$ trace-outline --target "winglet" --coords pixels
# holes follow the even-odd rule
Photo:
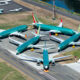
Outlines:
[[[79,23],[78,32],[80,32],[80,25]]]
[[[40,33],[40,24],[37,32],[38,36]]]

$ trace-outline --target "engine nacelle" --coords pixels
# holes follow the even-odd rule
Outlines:
[[[37,62],[37,66],[40,66],[40,63],[42,62],[38,61]]]
[[[52,62],[52,66],[55,66],[55,62]]]
[[[54,58],[51,62],[51,65],[54,66],[55,66],[55,62]]]

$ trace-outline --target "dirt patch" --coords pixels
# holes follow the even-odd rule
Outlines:
[[[0,24],[8,23],[12,24],[13,23],[21,23],[20,20],[23,19],[27,18],[28,15],[32,13],[28,12],[27,13],[25,12],[21,13],[8,14],[0,15]]]
[[[27,17],[30,15],[32,15],[32,12],[35,12],[36,13],[38,17],[44,20],[44,19],[48,21],[53,24],[54,23],[58,25],[60,22],[61,17],[63,20],[63,26],[69,28],[76,30],[78,29],[78,26],[80,22],[78,21],[67,17],[59,14],[57,14],[57,19],[56,20],[52,20],[53,14],[53,13],[47,10],[41,8],[28,3],[24,2],[21,0],[14,0],[15,2],[19,4],[29,8],[33,10],[34,11],[23,12],[14,13],[8,14],[4,14],[0,15],[0,24],[4,24],[2,25],[1,25],[2,27],[5,23],[6,24],[14,25],[12,24],[17,25],[15,24],[20,25],[25,25],[32,23],[30,20],[30,23],[27,22],[29,21],[26,21]]]

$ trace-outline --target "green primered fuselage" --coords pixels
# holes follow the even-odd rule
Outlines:
[[[21,25],[21,26],[16,27],[6,30],[2,32],[0,32],[0,38],[3,38],[8,36],[12,33],[16,32],[20,32],[25,30],[29,27],[25,25]]]
[[[30,48],[28,47],[32,44],[34,44],[39,40],[40,36],[36,36],[34,37],[29,40],[25,42],[17,48],[17,54],[19,54],[25,50],[25,49]]]
[[[64,49],[72,42],[74,42],[78,40],[80,36],[80,32],[79,34],[76,34],[67,39],[63,42],[60,44],[59,45],[59,49],[60,51]]]
[[[41,29],[44,30],[48,31],[52,30],[59,31],[64,34],[69,35],[74,35],[76,32],[74,30],[67,28],[54,26],[51,25],[41,24],[36,23],[35,25],[38,29],[39,25]]]
[[[49,61],[48,52],[45,48],[43,51],[43,66],[45,69],[46,65],[49,69]]]

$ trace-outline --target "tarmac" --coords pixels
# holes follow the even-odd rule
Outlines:
[[[22,54],[18,55],[16,55],[16,48],[19,47],[14,45],[10,43],[9,44],[9,40],[10,39],[6,38],[1,40],[0,45],[2,49],[6,49],[8,51],[6,54],[5,50],[1,52],[3,52],[4,53],[0,54],[0,58],[1,56],[4,60],[5,58],[9,59],[12,59],[11,61],[14,61],[14,64],[12,64],[13,63],[9,61],[11,60],[8,60],[9,63],[16,67],[26,74],[30,75],[34,80],[37,80],[39,77],[39,80],[41,79],[42,80],[78,80],[80,79],[79,74],[80,76],[80,73],[79,73],[76,71],[72,69],[65,65],[63,65],[56,63],[56,65],[54,66],[50,66],[49,72],[47,73],[43,72],[43,65],[37,66],[36,63],[23,61],[20,59],[27,59],[24,57],[28,56],[31,57],[42,58],[42,54],[39,53],[42,53],[42,50],[38,49],[35,49],[33,52],[29,50],[25,50]],[[57,43],[53,41],[52,42],[49,38],[49,35],[45,36],[47,37],[42,37],[39,42],[38,44],[42,45],[40,44],[44,45],[44,40],[46,40],[46,43],[49,44],[53,44],[55,45],[55,49],[51,49],[47,52],[49,52],[49,56],[51,59],[54,55],[58,55],[59,53],[57,52],[58,44],[60,43]],[[23,32],[23,34],[27,34],[27,40],[28,40],[33,37],[35,36],[30,32],[35,32],[34,28],[33,30],[29,30],[25,32]],[[14,39],[22,42],[24,42],[26,41],[19,38],[13,37]],[[65,39],[70,36],[65,37],[67,36],[64,35],[60,35],[58,36],[64,39]],[[64,51],[74,50],[70,47],[65,50]],[[17,63],[19,62],[20,64]],[[13,57],[15,58],[12,58]],[[20,68],[21,67],[23,68]]]
[[[21,8],[23,9],[17,12],[31,11],[32,10],[28,8],[14,2],[15,1],[10,1],[9,4],[1,5],[0,4],[0,9],[3,9],[5,11],[3,13],[7,14],[5,13],[12,13],[16,11],[14,11],[12,12],[8,10],[12,10],[16,9]]]

